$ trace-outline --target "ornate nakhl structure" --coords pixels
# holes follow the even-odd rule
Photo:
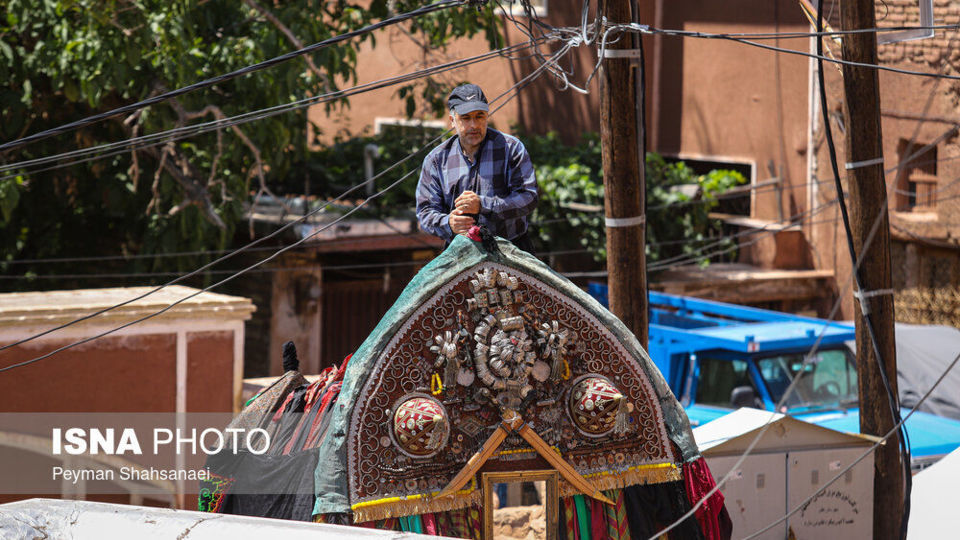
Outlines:
[[[343,367],[328,378],[314,394],[325,395],[335,386],[336,393],[316,416],[300,451],[315,454],[313,520],[373,524],[390,528],[393,519],[417,516],[437,522],[482,513],[483,473],[559,473],[559,505],[575,509],[574,498],[585,496],[628,517],[629,496],[641,497],[656,486],[674,500],[677,516],[689,509],[693,492],[706,493],[713,481],[697,451],[686,416],[646,353],[625,326],[584,292],[534,258],[500,239],[495,250],[459,236],[448,249],[419,273],[369,337]]]

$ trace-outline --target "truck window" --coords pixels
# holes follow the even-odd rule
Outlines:
[[[695,403],[725,407],[730,407],[731,392],[738,386],[747,386],[754,387],[750,379],[747,362],[743,360],[733,360],[702,357],[699,363],[699,373]]]
[[[824,350],[819,352],[804,366],[804,353],[781,355],[758,359],[757,364],[761,375],[774,401],[779,402],[794,376],[801,372],[800,378],[794,390],[785,403],[786,409],[831,406],[847,402],[855,402],[857,398],[856,373],[843,350]]]

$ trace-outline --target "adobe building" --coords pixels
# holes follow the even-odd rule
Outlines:
[[[176,285],[43,336],[39,334],[151,292],[154,287],[138,287],[11,293],[0,294],[0,346],[13,346],[0,352],[0,368],[33,361],[5,372],[0,377],[0,410],[4,416],[0,437],[0,448],[6,467],[0,492],[0,503],[40,495],[129,503],[190,507],[191,483],[165,480],[101,482],[37,480],[37,471],[86,466],[102,469],[143,468],[138,456],[103,454],[88,462],[51,448],[52,432],[40,426],[52,417],[62,418],[69,428],[86,422],[117,421],[125,427],[169,419],[174,415],[139,415],[135,413],[234,413],[240,410],[243,378],[244,325],[256,308],[247,298],[211,293]],[[127,327],[122,326],[165,309],[163,313]],[[187,456],[178,466],[195,463],[196,456]],[[11,344],[34,336],[39,337],[18,345]],[[62,352],[40,359],[45,355],[62,348]],[[17,473],[24,476],[19,480],[9,478]],[[121,328],[103,337],[97,335]]]
[[[740,216],[720,215],[732,232],[743,233],[738,265],[718,265],[706,270],[677,269],[663,280],[671,284],[665,290],[686,294],[722,294],[717,299],[823,315],[851,281],[849,260],[826,147],[818,98],[816,61],[802,55],[815,50],[815,38],[773,39],[763,43],[802,54],[778,53],[730,41],[660,35],[644,35],[649,150],[685,160],[699,172],[722,166],[742,171],[752,182],[748,214]],[[899,308],[901,321],[960,323],[943,320],[918,320],[917,310],[943,300],[944,289],[960,285],[957,225],[948,217],[960,210],[957,183],[960,167],[957,127],[960,123],[960,85],[955,81],[880,71],[884,163],[887,173],[895,289],[910,292]],[[640,22],[658,28],[719,33],[810,32],[814,2],[783,0],[735,0],[721,4],[704,0],[642,2]],[[559,90],[557,81],[546,75],[523,90],[492,120],[499,129],[516,124],[535,134],[557,130],[565,141],[574,142],[582,131],[599,131],[598,83],[594,79],[588,95]],[[396,28],[373,49],[365,45],[358,70],[360,83],[489,50],[484,37],[461,40],[442,51],[422,49]],[[933,37],[879,45],[879,59],[883,66],[953,76],[960,74],[960,34],[954,30],[935,30]],[[404,104],[389,90],[355,97],[348,112],[327,119],[317,107],[310,114],[328,134],[361,132],[404,119]],[[920,25],[921,5],[932,4],[933,25],[960,23],[960,0],[890,0],[876,5],[879,27]],[[536,68],[532,60],[497,59],[449,73],[448,82],[467,80],[480,84],[493,98]],[[842,170],[844,132],[842,82],[837,64],[825,64],[832,125]],[[558,26],[578,26],[581,4],[565,0],[538,2],[545,22]],[[571,80],[582,83],[596,61],[596,46],[575,49],[571,62],[577,73]],[[839,28],[838,3],[829,0],[824,7],[831,28]],[[507,21],[507,45],[525,40],[523,33]],[[840,58],[840,46],[836,39],[826,39],[827,57]],[[844,293],[841,317],[853,317],[853,297]],[[446,126],[447,120],[420,113],[415,117]],[[956,313],[956,300],[950,300],[941,313]]]
[[[7,372],[0,379],[0,410],[7,412],[239,412],[243,373],[244,323],[257,308],[246,298],[204,292],[183,301],[160,315]],[[7,345],[145,294],[154,287],[117,288],[11,293],[0,294],[0,346]],[[137,301],[0,352],[0,368],[27,361],[154,313],[200,291],[175,284]]]

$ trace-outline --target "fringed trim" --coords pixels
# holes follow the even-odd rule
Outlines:
[[[359,523],[376,520],[397,517],[455,510],[471,506],[479,506],[482,501],[481,492],[477,487],[475,478],[471,486],[452,495],[438,499],[433,498],[439,491],[428,494],[419,494],[360,502],[352,505],[354,523]]]
[[[628,486],[661,483],[677,481],[683,479],[681,469],[672,463],[661,463],[635,466],[622,471],[606,471],[584,475],[587,480],[599,490],[621,489]],[[581,493],[580,491],[565,481],[560,481],[560,496],[565,497]]]
[[[440,499],[432,498],[436,493],[387,498],[357,503],[351,506],[355,523],[419,514],[450,511],[481,504],[482,495],[474,480],[472,486],[451,496]],[[669,482],[682,480],[682,470],[672,463],[662,463],[636,466],[622,471],[607,471],[585,475],[586,479],[599,490],[621,489],[628,486]],[[560,480],[560,496],[565,497],[582,493],[566,481]]]

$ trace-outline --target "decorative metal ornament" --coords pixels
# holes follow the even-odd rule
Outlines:
[[[588,436],[595,437],[603,436],[613,432],[617,434],[624,434],[629,428],[628,418],[631,407],[628,400],[607,378],[597,375],[589,374],[576,379],[570,391],[568,401],[568,405],[571,418],[578,429]]]
[[[434,398],[421,394],[413,394],[402,398],[395,408],[392,420],[391,439],[401,452],[411,457],[424,458],[433,456],[446,446],[450,433],[450,424],[448,415],[442,404]]]
[[[467,315],[458,311],[458,331],[446,331],[433,337],[434,345],[429,348],[436,356],[434,367],[442,370],[444,386],[453,390],[453,385],[470,386],[478,379],[482,386],[475,394],[477,400],[494,403],[499,409],[520,409],[523,401],[534,388],[534,384],[560,379],[575,335],[560,326],[556,320],[539,321],[534,311],[521,304],[523,297],[518,291],[519,281],[515,276],[488,266],[468,282],[472,297],[466,303],[474,324],[472,332],[468,331]]]

